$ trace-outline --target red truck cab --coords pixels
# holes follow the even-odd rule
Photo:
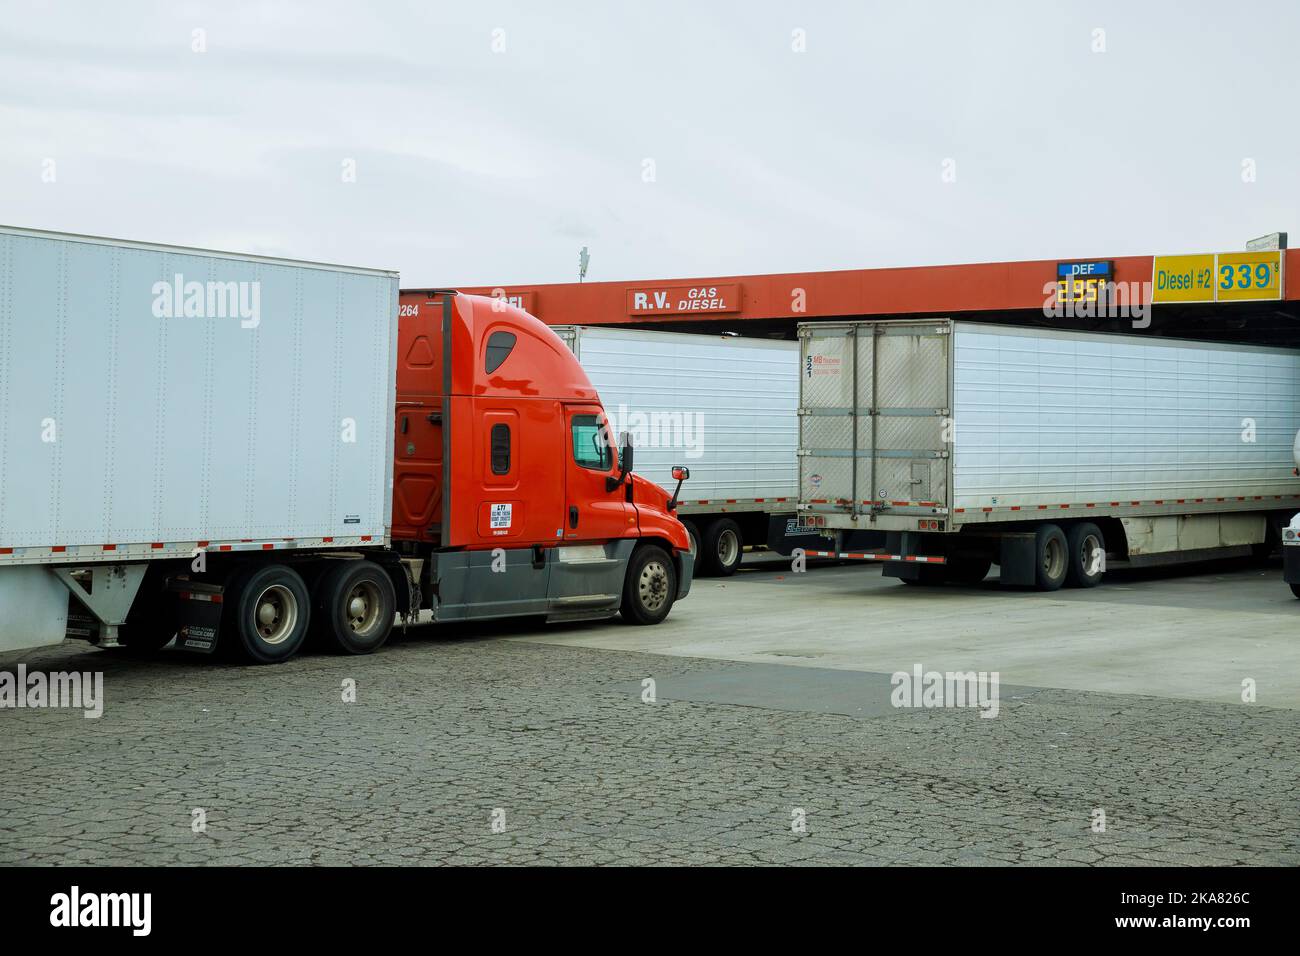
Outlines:
[[[616,447],[597,393],[573,353],[543,322],[502,300],[443,291],[401,292],[397,354],[392,539],[410,567],[420,606],[432,609],[437,620],[543,615],[549,620],[580,620],[621,615],[631,623],[657,624],[689,590],[694,566],[686,530],[674,513],[676,495],[632,472],[633,449]]]

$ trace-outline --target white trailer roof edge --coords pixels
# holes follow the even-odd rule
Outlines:
[[[387,277],[399,277],[399,270],[375,268],[236,252],[185,246],[27,228],[0,224],[0,234],[98,245],[117,246],[164,253],[186,254],[276,265],[282,265]]]
[[[1201,348],[1212,347],[1226,350],[1275,354],[1279,352],[1300,352],[1300,347],[1234,342],[1215,339],[1193,339],[1137,332],[1117,332],[1050,328],[1028,325],[1024,326],[939,317],[928,319],[876,319],[816,321],[798,323],[798,332],[802,338],[805,331],[844,329],[862,325],[903,326],[947,325],[955,329],[968,329],[995,335],[1024,336],[1095,342],[1099,338],[1129,340],[1173,346]]]

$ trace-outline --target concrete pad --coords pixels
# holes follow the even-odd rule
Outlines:
[[[688,599],[675,606],[669,619],[656,627],[552,627],[517,640],[733,661],[776,663],[887,674],[921,664],[926,670],[999,671],[1002,683],[1241,704],[1243,680],[1254,680],[1258,705],[1300,709],[1300,605],[1281,578],[1280,569],[1236,568],[1212,572],[1112,573],[1100,588],[1049,593],[1001,590],[994,579],[976,587],[914,588],[881,576],[878,567],[853,565],[816,567],[796,575],[783,562],[752,562],[731,578],[697,580]]]

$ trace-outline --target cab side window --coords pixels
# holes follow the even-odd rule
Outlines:
[[[491,333],[487,341],[485,360],[485,373],[493,373],[503,364],[515,345],[517,340],[513,333],[506,331],[497,331]]]
[[[572,453],[575,461],[581,467],[602,471],[609,471],[613,463],[613,452],[608,439],[607,431],[595,415],[574,415],[571,420]]]
[[[496,475],[507,475],[510,471],[511,449],[511,438],[509,425],[502,423],[497,423],[492,426],[490,433],[490,462],[492,473]]]

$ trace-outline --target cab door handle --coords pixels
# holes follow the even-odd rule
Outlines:
[[[575,505],[571,505],[569,508],[569,522],[570,528],[577,528],[579,517],[579,508]]]

